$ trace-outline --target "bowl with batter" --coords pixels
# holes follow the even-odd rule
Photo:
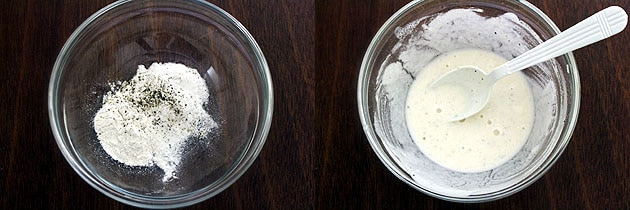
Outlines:
[[[445,1],[427,0],[411,2],[393,15],[376,34],[365,55],[359,76],[358,97],[359,114],[368,140],[376,154],[387,168],[401,180],[416,189],[433,197],[456,202],[481,202],[499,199],[520,191],[540,178],[553,164],[561,154],[569,141],[576,122],[579,108],[579,77],[574,58],[570,53],[532,67],[516,74],[511,75],[495,84],[488,104],[482,111],[468,118],[453,122],[450,118],[465,106],[467,92],[455,86],[434,88],[430,85],[439,77],[460,66],[474,65],[488,71],[515,57],[560,32],[556,25],[542,12],[532,4],[522,1],[463,1],[449,0]]]
[[[256,42],[244,26],[224,10],[205,1],[189,0],[119,0],[99,10],[79,26],[64,45],[54,65],[49,86],[48,108],[52,130],[61,152],[77,174],[98,191],[125,204],[146,208],[177,208],[201,202],[221,192],[237,180],[255,160],[263,146],[270,127],[273,105],[272,81],[265,57]]]

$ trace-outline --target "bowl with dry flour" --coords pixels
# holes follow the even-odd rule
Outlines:
[[[140,1],[122,0],[111,4],[95,13],[79,26],[64,45],[54,65],[49,86],[48,104],[51,127],[60,150],[77,174],[97,190],[114,199],[130,205],[149,208],[171,208],[191,205],[212,197],[228,187],[240,177],[255,160],[264,144],[270,126],[273,107],[272,81],[265,58],[257,43],[242,24],[225,11],[205,1],[187,0],[148,0]]]
[[[361,121],[367,138],[375,153],[389,170],[401,180],[418,191],[440,199],[457,202],[482,202],[500,199],[520,191],[540,178],[557,160],[570,140],[578,116],[580,93],[579,77],[574,57],[569,53],[511,75],[496,83],[487,105],[479,113],[461,120],[451,120],[466,104],[468,90],[455,85],[436,87],[432,85],[441,76],[459,67],[472,65],[488,71],[523,53],[560,32],[551,19],[533,5],[525,1],[507,0],[480,0],[470,1],[448,0],[417,0],[403,7],[385,22],[373,39],[363,59],[358,84],[358,107]]]

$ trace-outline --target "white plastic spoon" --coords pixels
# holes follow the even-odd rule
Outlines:
[[[602,40],[620,32],[626,27],[628,17],[625,11],[621,7],[615,6],[611,6],[587,18],[561,33],[553,37],[530,50],[496,68],[489,74],[475,66],[462,66],[444,75],[431,84],[431,88],[436,88],[443,85],[449,85],[460,86],[469,90],[468,101],[466,107],[454,116],[450,121],[455,121],[467,118],[475,114],[484,108],[489,99],[491,89],[495,82],[504,77],[513,73],[588,45]]]

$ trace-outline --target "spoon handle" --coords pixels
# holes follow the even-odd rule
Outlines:
[[[566,30],[544,42],[532,49],[509,61],[498,67],[491,74],[492,78],[498,79],[515,72],[575,50],[607,38],[622,31],[626,27],[628,20],[628,16],[624,10],[618,6],[610,6],[587,18]]]

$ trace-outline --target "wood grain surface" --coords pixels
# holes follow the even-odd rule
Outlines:
[[[240,0],[212,0],[214,4],[228,11],[244,25],[258,42],[266,56],[273,77],[275,100],[273,121],[267,141],[258,158],[246,173],[230,187],[216,196],[187,208],[192,209],[630,209],[630,49],[630,28],[609,39],[574,52],[580,72],[582,88],[581,108],[578,123],[570,143],[557,163],[538,181],[515,195],[497,201],[478,204],[458,204],[432,198],[406,185],[386,169],[373,152],[362,130],[356,103],[356,89],[360,63],[372,38],[383,22],[410,0],[278,0],[262,1]],[[47,107],[48,83],[57,54],[72,32],[87,18],[113,0],[62,0],[58,1],[4,0],[0,6],[0,209],[133,209],[110,198],[90,186],[77,175],[61,154],[50,129]],[[630,11],[630,0],[599,0],[593,1],[531,0],[563,29],[610,5],[618,5]]]

